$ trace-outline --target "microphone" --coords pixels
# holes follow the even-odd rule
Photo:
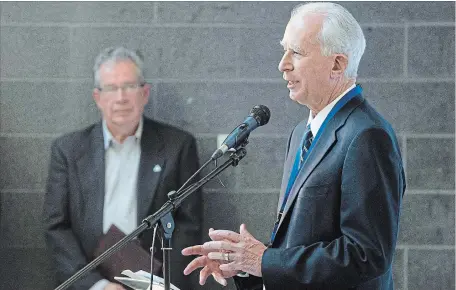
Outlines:
[[[225,154],[229,149],[236,147],[242,144],[248,137],[251,131],[252,131],[258,127],[267,124],[270,118],[270,111],[267,106],[261,105],[257,105],[252,108],[248,117],[244,121],[244,122],[234,129],[228,136],[224,141],[220,147],[212,154],[211,159],[215,160],[219,158]]]

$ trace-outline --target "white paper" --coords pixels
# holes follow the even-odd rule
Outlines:
[[[129,287],[130,287],[136,290],[164,290],[164,279],[160,277],[153,275],[153,282],[152,289],[149,288],[150,284],[150,279],[151,275],[147,272],[142,270],[135,272],[130,271],[132,270],[124,270],[121,274],[129,277],[114,277],[114,279]],[[170,288],[173,290],[181,290],[171,283]]]

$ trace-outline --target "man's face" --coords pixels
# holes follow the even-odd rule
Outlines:
[[[317,107],[325,100],[325,94],[329,93],[330,78],[334,60],[332,56],[322,56],[321,49],[317,36],[322,26],[323,16],[314,14],[307,14],[305,17],[299,16],[292,17],[286,28],[283,39],[281,42],[284,48],[284,54],[279,64],[279,69],[283,74],[283,78],[288,82],[287,86],[289,90],[291,99],[310,108]]]
[[[100,89],[94,89],[93,96],[97,105],[108,125],[114,125],[120,127],[130,127],[138,124],[143,113],[145,105],[147,104],[150,90],[150,86],[146,84],[143,87],[139,82],[137,66],[131,61],[127,60],[116,62],[108,62],[102,65],[99,72],[100,80]]]

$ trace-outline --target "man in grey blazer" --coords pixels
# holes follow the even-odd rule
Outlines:
[[[141,223],[144,218],[158,210],[167,200],[167,193],[172,190],[177,190],[199,167],[195,137],[184,131],[149,119],[143,116],[144,108],[148,101],[150,85],[145,82],[143,74],[143,61],[135,51],[120,47],[106,49],[98,56],[94,67],[95,85],[93,97],[102,115],[101,121],[86,128],[63,136],[55,140],[52,145],[50,167],[44,206],[45,236],[59,283],[63,282],[92,260],[100,238],[114,225],[124,233],[129,234]],[[183,247],[200,242],[202,221],[201,192],[195,192],[174,214],[176,226],[173,237],[171,282],[182,289],[191,289],[188,279],[181,274],[188,261],[181,258],[180,251]],[[75,283],[71,289],[96,290],[124,289],[121,285],[110,282],[97,271],[92,271]],[[152,231],[146,231],[139,237],[142,247],[148,251],[152,240]]]
[[[204,283],[208,276],[213,275],[221,284],[226,284],[225,278],[234,276],[238,289],[266,290],[337,289],[389,290],[394,288],[392,277],[392,263],[397,239],[400,209],[405,187],[404,173],[398,142],[391,126],[362,96],[362,89],[356,82],[358,65],[365,48],[365,39],[360,26],[350,13],[338,4],[327,3],[311,3],[297,7],[293,12],[281,42],[284,52],[279,68],[290,92],[289,97],[296,102],[310,108],[310,116],[295,127],[288,142],[276,223],[272,228],[271,240],[267,247],[248,232],[245,225],[241,225],[240,232],[218,230],[209,232],[212,241],[182,250],[184,255],[199,255],[185,270],[186,275],[201,266],[200,283]]]

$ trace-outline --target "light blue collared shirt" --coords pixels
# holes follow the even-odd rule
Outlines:
[[[137,226],[137,182],[141,150],[140,146],[143,124],[142,117],[134,135],[128,137],[121,143],[115,140],[108,128],[105,121],[103,121],[103,130],[105,150],[105,189],[103,215],[103,232],[106,233],[109,229],[112,223],[126,234],[131,233]]]
[[[103,213],[103,233],[107,232],[113,223],[116,227],[126,234],[131,233],[137,226],[137,182],[141,150],[140,144],[143,128],[143,118],[141,118],[137,129],[134,135],[127,137],[122,143],[116,142],[108,128],[105,119],[102,123],[104,141],[105,157],[105,189]],[[103,279],[93,285],[89,290],[103,290],[110,281]]]

